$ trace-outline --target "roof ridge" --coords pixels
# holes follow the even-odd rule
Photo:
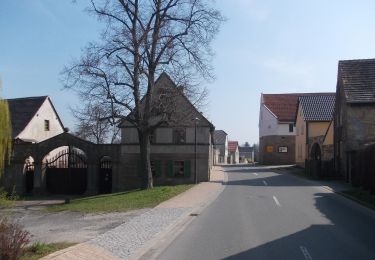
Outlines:
[[[43,95],[45,96],[34,96],[28,97],[12,98],[8,98],[4,100],[18,100],[33,99],[38,99],[50,97],[47,95]]]

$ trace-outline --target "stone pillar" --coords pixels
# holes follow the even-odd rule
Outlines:
[[[25,186],[24,188],[25,177],[23,173],[24,165],[22,162],[12,162],[10,166],[8,166],[5,170],[4,177],[5,187],[8,192],[12,192],[14,191],[18,194],[22,194],[24,191]]]
[[[98,179],[99,167],[97,163],[91,162],[89,164],[88,162],[87,177],[87,188],[85,194],[88,195],[93,195],[98,193]]]
[[[117,192],[121,190],[120,187],[120,180],[119,176],[120,172],[120,168],[118,162],[116,162],[112,161],[112,193],[115,192]]]

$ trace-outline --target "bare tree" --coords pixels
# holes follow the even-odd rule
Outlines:
[[[120,129],[118,126],[118,122],[109,117],[108,116],[109,112],[105,110],[105,106],[89,102],[83,104],[82,108],[71,108],[72,113],[77,122],[75,131],[75,135],[86,140],[91,141],[98,144],[107,143],[119,143],[119,135]]]
[[[84,49],[82,57],[64,70],[66,88],[75,89],[82,95],[90,97],[111,109],[111,117],[125,119],[132,123],[138,130],[142,171],[144,177],[143,188],[153,188],[150,161],[150,143],[149,136],[156,127],[170,118],[166,109],[154,109],[154,90],[157,77],[164,71],[171,75],[178,84],[185,86],[186,96],[197,97],[197,88],[188,84],[199,78],[210,79],[212,75],[211,59],[212,55],[210,44],[216,34],[223,19],[219,11],[213,8],[211,0],[91,0],[91,4],[88,10],[107,26],[102,33],[100,42],[90,44]]]

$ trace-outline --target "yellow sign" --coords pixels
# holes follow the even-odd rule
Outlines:
[[[273,146],[268,146],[267,145],[266,150],[268,153],[272,153],[273,151]]]

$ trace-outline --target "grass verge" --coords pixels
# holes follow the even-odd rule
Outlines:
[[[375,195],[372,195],[367,191],[357,188],[353,189],[352,189],[340,192],[340,194],[365,206],[374,210],[375,210]]]
[[[135,209],[154,207],[160,203],[173,197],[189,189],[195,185],[189,184],[187,185],[166,186],[154,187],[153,189],[145,190],[136,190],[125,192],[80,198],[72,199],[69,204],[54,205],[47,207],[47,211],[51,211],[55,212],[60,211],[74,211],[86,213],[111,212],[122,212]]]
[[[54,243],[48,244],[40,243],[36,243],[26,248],[24,253],[21,257],[20,260],[34,260],[39,259],[54,252],[58,251],[71,246],[75,245],[75,243]]]

